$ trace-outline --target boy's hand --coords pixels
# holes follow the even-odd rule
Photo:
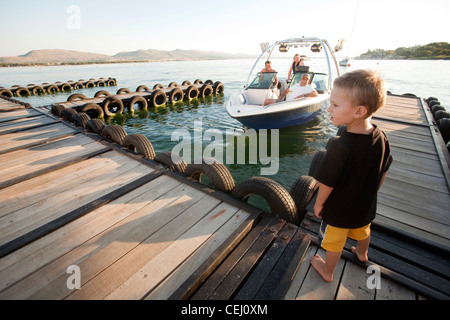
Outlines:
[[[320,205],[316,203],[314,207],[314,213],[316,217],[321,218],[322,218],[322,215],[323,205]]]

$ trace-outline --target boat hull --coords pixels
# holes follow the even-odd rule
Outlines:
[[[304,124],[314,119],[322,113],[323,107],[326,103],[327,99],[321,99],[318,101],[308,105],[301,105],[296,108],[279,109],[279,110],[248,114],[243,113],[241,114],[236,114],[236,112],[230,112],[230,109],[233,109],[233,106],[229,105],[227,109],[229,114],[238,121],[248,128],[259,129],[275,129]],[[245,108],[245,106],[241,106],[239,107],[235,106],[234,109],[239,108]]]

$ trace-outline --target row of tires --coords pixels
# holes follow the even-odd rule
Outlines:
[[[0,95],[10,97],[14,96],[18,97],[34,95],[50,94],[54,94],[58,92],[66,92],[86,88],[113,86],[117,86],[117,80],[114,78],[101,78],[97,80],[93,78],[87,81],[82,79],[76,82],[71,80],[65,83],[59,82],[52,84],[44,83],[41,85],[30,84],[26,86],[22,86],[16,85],[9,89],[5,88],[0,88]]]
[[[202,176],[206,176],[209,182],[208,186],[212,188],[229,194],[247,203],[250,196],[254,195],[264,198],[270,208],[271,213],[295,225],[300,225],[306,213],[306,207],[311,200],[318,187],[318,182],[311,176],[301,176],[296,180],[289,193],[285,188],[275,181],[264,177],[252,177],[245,180],[236,185],[231,174],[225,165],[212,158],[203,158],[201,163],[187,164],[178,154],[171,152],[156,154],[152,145],[148,138],[138,133],[128,135],[121,125],[107,125],[101,120],[97,118],[91,119],[86,113],[78,112],[70,108],[68,108],[58,115],[65,120],[83,128],[89,132],[101,135],[105,139],[147,159],[154,161],[164,166],[170,171],[177,172],[192,180],[201,183]],[[58,110],[51,110],[57,116]]]
[[[147,110],[149,106],[154,107],[164,106],[168,102],[172,104],[185,100],[191,100],[200,97],[206,97],[223,93],[225,87],[219,80],[211,85],[212,81],[204,83],[199,87],[191,84],[186,80],[182,86],[189,86],[186,88],[179,87],[176,83],[171,83],[169,86],[170,91],[156,84],[151,92],[147,87],[142,85],[137,88],[136,92],[148,92],[148,95],[138,95],[125,98],[121,95],[133,93],[129,89],[123,88],[119,89],[116,95],[112,95],[108,92],[103,90],[96,93],[94,98],[106,97],[101,104],[88,102],[80,108],[80,112],[86,113],[92,118],[101,118],[104,116],[113,116],[123,112],[126,108],[129,113],[134,112],[136,105],[139,110]],[[89,100],[84,94],[74,94],[69,96],[67,102],[73,102],[79,100]],[[63,110],[64,106],[59,108]]]
[[[447,148],[450,153],[450,144],[448,144],[450,140],[450,114],[445,107],[441,105],[440,101],[435,97],[430,97],[425,100],[429,107],[432,113],[441,134],[445,143],[447,144]]]

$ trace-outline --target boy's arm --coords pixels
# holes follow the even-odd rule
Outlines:
[[[318,218],[322,218],[322,212],[323,206],[326,201],[333,190],[334,188],[329,187],[321,183],[319,183],[319,187],[318,194],[315,205],[314,206],[314,213]]]

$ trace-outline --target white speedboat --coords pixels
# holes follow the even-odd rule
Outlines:
[[[334,53],[342,49],[343,41],[341,39],[333,50],[326,40],[312,37],[303,37],[278,41],[271,45],[262,45],[262,53],[255,63],[247,80],[247,84],[242,91],[234,95],[226,102],[227,113],[248,128],[261,129],[281,128],[305,123],[314,119],[322,112],[322,107],[329,99],[333,80],[332,65],[334,65],[336,77],[341,74]],[[269,54],[268,61],[273,51],[277,46],[280,52],[287,52],[291,48],[309,48],[314,52],[324,52],[327,63],[328,72],[315,72],[307,66],[296,67],[291,78],[278,83],[285,84],[275,88],[277,73],[273,72],[253,73],[258,61],[267,53]],[[298,83],[304,73],[310,74],[310,84],[318,93],[318,97],[307,97],[289,100],[289,93],[285,98],[285,100],[264,106],[265,99],[277,99],[284,90]]]

